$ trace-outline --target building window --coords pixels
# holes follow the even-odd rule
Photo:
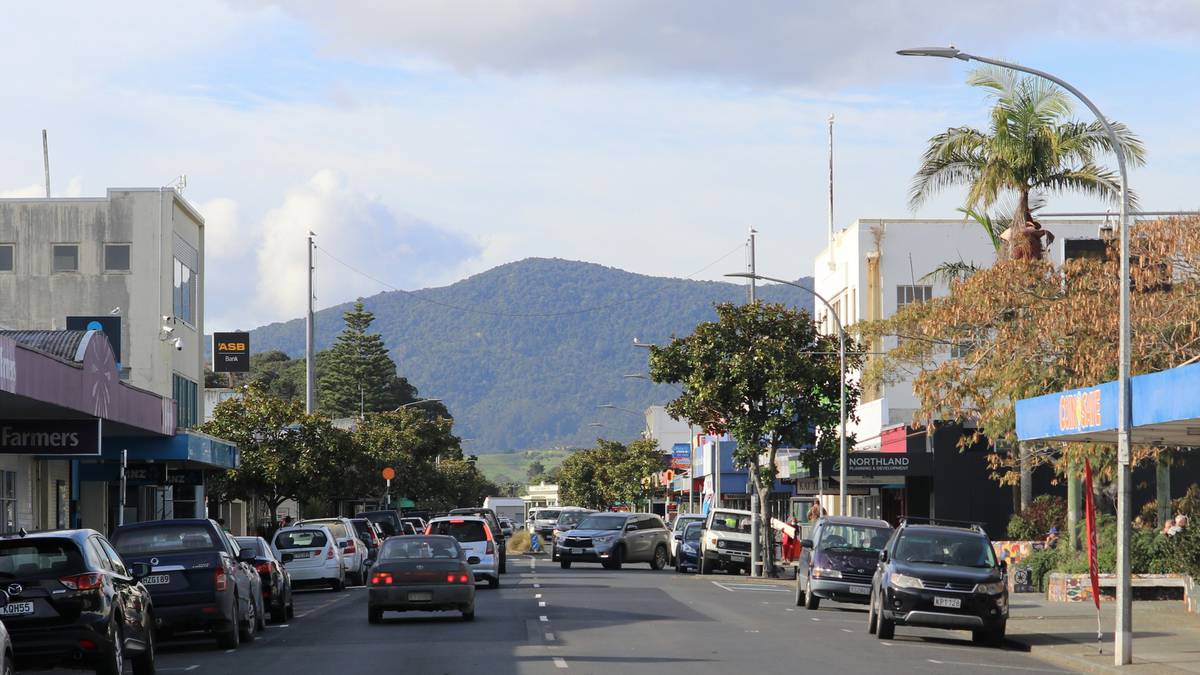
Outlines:
[[[52,272],[77,272],[79,269],[79,258],[78,245],[74,244],[57,244],[53,246],[53,253]]]
[[[10,471],[0,471],[0,517],[3,521],[0,525],[0,529],[4,533],[12,533],[18,531],[17,514],[17,473]]]
[[[908,305],[922,302],[926,302],[932,299],[932,286],[928,285],[901,285],[897,287],[897,311]]]
[[[0,244],[0,272],[10,272],[14,271],[14,244]]]
[[[104,252],[105,257],[104,264],[104,268],[106,272],[128,272],[130,269],[130,244],[106,244]]]
[[[177,374],[173,378],[173,397],[177,405],[177,428],[190,428],[196,425],[198,421],[198,384]]]
[[[195,325],[195,274],[193,270],[175,257],[174,264],[173,309],[174,316],[190,325]]]

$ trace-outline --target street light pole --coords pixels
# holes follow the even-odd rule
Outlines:
[[[845,515],[849,512],[848,503],[846,477],[847,458],[846,427],[847,422],[846,407],[846,355],[845,342],[846,336],[840,317],[828,301],[814,290],[789,281],[756,274],[751,275],[747,273],[732,273],[724,276],[745,278],[752,276],[757,280],[779,283],[801,289],[811,294],[825,306],[834,320],[838,330],[839,342],[840,390],[839,469],[839,509],[840,515]]]
[[[932,56],[978,62],[1027,73],[1054,82],[1074,95],[1090,110],[1100,123],[1111,143],[1117,160],[1120,178],[1120,254],[1118,419],[1117,586],[1118,607],[1115,634],[1114,664],[1118,666],[1132,664],[1132,607],[1130,565],[1131,515],[1131,398],[1130,385],[1131,351],[1129,241],[1128,212],[1129,196],[1125,153],[1121,142],[1107,119],[1094,103],[1079,90],[1062,79],[1041,70],[962,52],[953,46],[945,48],[923,48],[899,50],[898,55]]]

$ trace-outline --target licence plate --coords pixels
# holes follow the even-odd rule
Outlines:
[[[33,602],[10,602],[0,610],[0,616],[12,616],[30,614],[34,613]]]
[[[408,601],[432,601],[432,592],[408,592]]]
[[[870,586],[852,585],[849,588],[849,592],[853,594],[866,595],[870,595],[871,591]]]
[[[142,583],[147,586],[152,585],[162,585],[169,584],[170,580],[170,576],[165,574],[159,575],[151,575],[142,579]]]
[[[579,555],[583,554],[583,549],[581,548],[571,548],[570,551],[572,555]]]
[[[744,562],[748,559],[746,556],[738,555],[729,556],[731,562]]]
[[[962,605],[962,598],[940,597],[935,596],[933,600],[934,607],[939,607],[959,609]]]

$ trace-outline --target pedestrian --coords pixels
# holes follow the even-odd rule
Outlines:
[[[1188,524],[1188,520],[1186,516],[1182,514],[1178,514],[1174,519],[1168,519],[1164,531],[1167,536],[1173,536],[1178,534],[1184,530]]]
[[[1164,523],[1162,534],[1168,536],[1173,536],[1179,532],[1179,528],[1176,526],[1175,519],[1171,518],[1167,518]]]
[[[1187,528],[1189,524],[1189,519],[1187,515],[1181,513],[1176,515],[1175,520],[1176,526],[1182,530]]]
[[[1044,540],[1044,545],[1046,549],[1055,549],[1059,541],[1059,535],[1057,527],[1051,527]]]
[[[808,514],[808,522],[813,523],[826,514],[826,513],[819,501],[814,499],[810,507]]]
[[[292,517],[289,515],[284,515],[281,520],[280,528],[284,528],[292,526],[293,521]]]

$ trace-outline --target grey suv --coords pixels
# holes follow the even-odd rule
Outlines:
[[[599,562],[607,569],[620,569],[623,563],[646,562],[655,570],[661,570],[668,564],[670,533],[658,515],[643,513],[622,513],[610,512],[591,514],[563,536],[557,547],[560,564],[563,569],[569,569],[573,562]]]

